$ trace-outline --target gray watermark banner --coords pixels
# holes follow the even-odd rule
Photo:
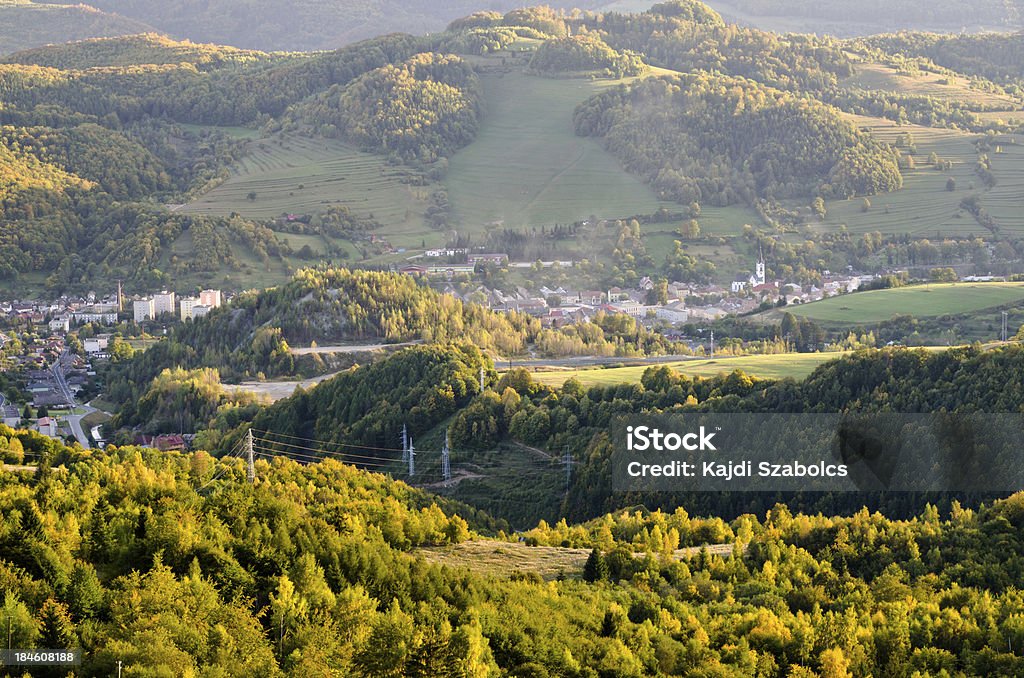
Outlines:
[[[612,467],[614,491],[820,491],[824,492],[865,491],[954,491],[1011,492],[1024,489],[1024,414],[891,414],[725,414],[671,413],[624,417],[612,422]]]

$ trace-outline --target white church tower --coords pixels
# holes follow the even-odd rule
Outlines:
[[[759,246],[759,259],[756,265],[756,271],[755,275],[756,281],[756,285],[762,285],[766,284],[766,268],[763,256],[763,251]]]

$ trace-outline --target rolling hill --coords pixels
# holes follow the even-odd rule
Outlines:
[[[420,2],[416,0],[352,0],[341,2],[326,0],[301,0],[285,3],[263,0],[246,3],[244,13],[233,0],[213,0],[199,6],[186,0],[97,0],[92,4],[100,9],[143,21],[172,36],[194,40],[265,50],[314,50],[331,49],[386,33],[405,32],[416,34],[441,30],[451,21],[479,10],[508,11],[524,4],[513,0],[500,0],[481,3],[475,0],[447,0],[443,2]],[[573,2],[559,0],[548,4],[556,7],[592,9],[601,3],[594,0],[580,0]]]
[[[86,4],[58,4],[35,2],[28,0],[0,0],[0,54],[7,54],[44,45],[91,38],[129,35],[153,31],[153,27],[143,21],[99,10]]]

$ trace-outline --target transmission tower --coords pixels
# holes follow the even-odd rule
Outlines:
[[[246,441],[247,451],[247,479],[250,484],[255,484],[254,451],[254,442],[252,429],[249,429],[247,433]]]
[[[410,436],[408,447],[408,473],[410,477],[413,477],[415,473],[415,450],[413,444],[412,439]]]
[[[565,465],[565,491],[567,495],[570,487],[571,478],[572,458],[570,454],[568,446],[566,446],[563,461]]]
[[[407,463],[409,459],[409,439],[406,426],[407,425],[403,424],[402,435],[402,463]]]
[[[451,479],[450,460],[450,449],[448,432],[446,432],[445,442],[441,453],[442,471],[443,480],[447,481]]]

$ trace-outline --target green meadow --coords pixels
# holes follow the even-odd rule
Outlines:
[[[817,321],[855,325],[875,323],[889,319],[896,315],[912,315],[919,318],[972,313],[986,309],[1024,302],[1024,283],[947,283],[920,285],[891,289],[867,291],[833,297],[808,304],[787,306],[785,311]],[[773,314],[778,315],[781,311],[775,310]]]

